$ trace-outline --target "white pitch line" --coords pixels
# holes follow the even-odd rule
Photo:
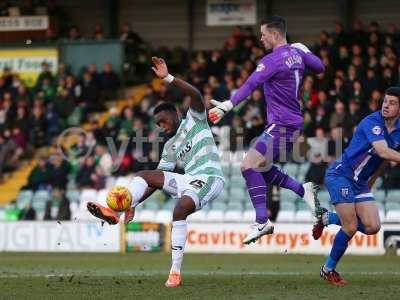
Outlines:
[[[109,277],[122,276],[126,277],[133,276],[143,276],[166,275],[168,270],[163,271],[159,270],[160,271],[132,271],[114,272],[106,274],[96,272],[93,274],[85,272],[65,273],[55,274],[57,273],[45,274],[0,274],[0,278],[38,278],[42,277],[49,278],[53,278],[77,276],[100,277]],[[241,276],[245,275],[250,276],[295,276],[314,275],[319,273],[317,272],[288,272],[266,271],[257,271],[243,272],[233,271],[235,272],[227,271],[212,271],[208,272],[196,271],[183,271],[183,275],[212,276]],[[400,272],[392,271],[394,272],[356,272],[353,271],[349,272],[341,272],[344,274],[368,276],[377,276],[381,275],[392,276],[400,276]]]

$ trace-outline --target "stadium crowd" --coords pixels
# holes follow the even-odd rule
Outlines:
[[[71,179],[77,188],[104,188],[108,175],[125,175],[143,169],[151,169],[156,167],[160,154],[151,144],[161,136],[156,130],[152,118],[152,110],[161,101],[173,101],[183,113],[187,109],[189,99],[176,90],[162,83],[155,89],[156,85],[148,84],[146,94],[137,106],[131,99],[120,112],[114,107],[109,108],[109,116],[103,125],[88,116],[91,112],[105,110],[104,101],[113,97],[112,92],[118,88],[120,82],[111,65],[104,66],[103,72],[99,73],[94,65],[89,65],[80,77],[69,74],[67,66],[60,64],[57,74],[52,74],[45,62],[35,88],[27,88],[11,70],[5,70],[0,81],[1,108],[0,113],[0,158],[3,171],[14,168],[19,159],[31,153],[32,149],[54,143],[54,137],[66,128],[88,122],[86,134],[82,134],[70,152],[68,162],[58,153],[41,158],[29,177],[27,189],[36,190],[40,189],[65,190]],[[299,140],[304,149],[308,149],[307,158],[311,163],[305,179],[323,185],[323,175],[328,164],[341,153],[335,150],[338,140],[345,146],[351,136],[355,126],[364,116],[378,109],[385,89],[390,86],[399,84],[400,31],[393,25],[389,25],[385,31],[374,21],[365,28],[361,21],[355,21],[352,31],[346,32],[338,22],[333,33],[322,31],[316,44],[311,49],[321,57],[326,68],[326,72],[317,76],[305,73],[301,95],[305,120],[304,133]],[[210,107],[210,99],[227,100],[255,69],[257,62],[266,52],[258,44],[258,38],[251,28],[236,27],[221,49],[195,52],[189,60],[187,68],[179,67],[176,61],[185,61],[188,54],[180,50],[159,49],[156,54],[173,63],[172,71],[181,71],[181,76],[200,89],[206,101],[206,107]],[[252,140],[263,131],[265,110],[262,90],[255,90],[249,100],[225,117],[220,124],[212,128],[219,141],[221,149],[235,151],[248,147]],[[127,138],[137,136],[150,137],[140,148],[132,139],[128,144],[125,153],[117,166],[105,138],[110,136],[118,150]],[[383,176],[387,178],[382,189],[399,188],[400,167],[392,165]],[[129,40],[129,29],[127,25],[125,38]],[[56,197],[66,197],[56,193]]]

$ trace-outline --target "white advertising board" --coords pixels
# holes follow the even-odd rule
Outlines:
[[[242,242],[249,228],[249,224],[224,223],[204,224],[192,224],[188,223],[188,237],[185,251],[190,252],[229,253],[279,253],[320,254],[327,254],[331,247],[336,233],[340,228],[337,226],[331,226],[325,230],[320,239],[316,241],[312,238],[311,232],[312,228],[312,224],[276,224],[274,234],[264,236],[255,243],[248,246],[243,244]],[[352,254],[369,255],[377,255],[384,254],[385,250],[383,246],[383,229],[377,235],[369,236],[359,233],[356,234],[350,242],[346,253]]]
[[[12,16],[10,17],[0,17],[0,31],[6,32],[11,31],[25,31],[42,30],[46,30],[49,26],[49,16]]]
[[[28,222],[22,221],[20,222],[0,222],[0,251],[37,252],[119,252],[121,246],[120,239],[121,237],[119,224],[112,226],[105,224],[102,227],[100,222],[43,222],[39,221],[33,222]]]
[[[206,26],[220,26],[243,25],[256,25],[256,19],[257,5],[256,0],[208,0],[206,4]]]

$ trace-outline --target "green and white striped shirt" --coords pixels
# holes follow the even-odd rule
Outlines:
[[[174,170],[176,164],[184,168],[185,174],[196,175],[206,175],[219,177],[224,180],[224,176],[221,167],[219,153],[214,140],[213,135],[207,121],[206,112],[200,113],[189,108],[185,119],[183,119],[177,131],[176,135],[169,139],[164,146],[162,156],[157,169],[169,171]]]

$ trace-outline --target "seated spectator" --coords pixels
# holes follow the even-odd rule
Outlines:
[[[115,99],[117,95],[117,91],[120,85],[120,81],[119,77],[116,72],[112,70],[112,64],[108,63],[104,65],[104,67],[103,71],[100,76],[100,86],[102,94],[102,99],[107,101],[113,99]]]
[[[330,128],[336,127],[340,125],[343,125],[347,117],[347,114],[345,110],[345,105],[341,100],[337,100],[335,106],[335,110],[331,116],[330,121]]]
[[[305,181],[308,182],[312,182],[315,184],[319,185],[323,185],[324,181],[325,174],[327,166],[327,162],[323,160],[322,155],[319,153],[315,153],[314,156],[311,161],[310,166],[305,176]]]
[[[65,190],[67,185],[68,179],[68,174],[70,170],[70,166],[68,162],[64,160],[63,160],[62,156],[58,153],[51,156],[49,162],[49,167],[51,174],[50,184],[53,188],[63,190]]]
[[[85,188],[94,188],[95,184],[94,175],[96,170],[95,160],[93,156],[89,156],[84,159],[83,163],[84,164],[79,167],[76,178],[76,183],[77,185],[80,189]]]
[[[97,41],[100,41],[105,39],[105,34],[104,29],[102,24],[98,23],[95,25],[94,36],[93,34],[93,39]]]
[[[75,26],[71,26],[68,33],[68,39],[72,41],[77,40],[81,40],[82,38],[82,36],[79,27]]]
[[[48,166],[47,161],[45,157],[40,157],[37,164],[32,170],[28,178],[28,182],[25,188],[30,189],[35,191],[41,189],[48,189],[51,179],[52,174]]]
[[[94,80],[91,73],[86,71],[83,75],[82,81],[81,85],[82,89],[80,97],[81,101],[83,104],[87,112],[93,112],[100,111],[104,110],[104,106],[100,103],[99,98],[99,87],[95,81]]]

